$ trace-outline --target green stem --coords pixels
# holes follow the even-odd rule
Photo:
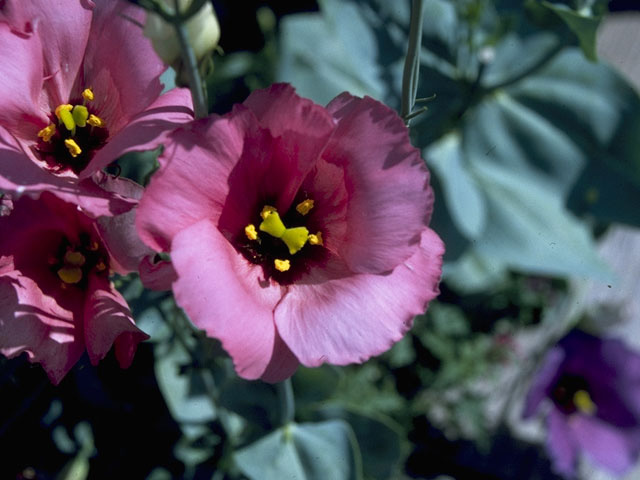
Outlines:
[[[420,53],[422,33],[422,21],[424,10],[424,0],[412,0],[411,20],[410,25],[408,50],[404,65],[402,85],[402,93],[401,116],[405,119],[405,123],[409,126],[409,115],[411,114],[417,94],[419,76],[420,60]]]
[[[183,64],[187,74],[194,105],[195,118],[205,118],[208,114],[208,110],[204,94],[203,84],[198,69],[195,54],[189,43],[186,31],[180,15],[178,0],[175,0],[176,18],[173,23],[176,30],[181,49]]]
[[[281,421],[282,425],[286,425],[294,421],[295,409],[295,402],[291,379],[289,378],[277,384],[277,389],[281,407]]]

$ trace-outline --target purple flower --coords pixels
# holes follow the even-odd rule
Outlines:
[[[548,353],[527,395],[524,416],[530,418],[537,410],[546,398],[552,405],[547,417],[548,432],[547,449],[556,471],[570,477],[574,475],[578,453],[582,451],[595,463],[616,474],[622,474],[634,465],[640,451],[640,355],[628,349],[620,340],[599,338],[577,330],[569,333]]]

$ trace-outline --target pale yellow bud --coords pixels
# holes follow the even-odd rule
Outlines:
[[[217,47],[220,36],[220,29],[215,12],[212,5],[208,0],[201,9],[184,24],[188,40],[199,62]],[[149,12],[144,29],[144,35],[150,39],[156,52],[163,61],[179,72],[181,62],[181,52],[179,40],[174,26],[166,22],[156,14]],[[193,0],[179,0],[180,12],[186,12]],[[167,11],[174,12],[174,0],[161,0],[165,5]]]

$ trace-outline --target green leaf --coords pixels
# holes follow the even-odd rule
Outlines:
[[[308,480],[348,480],[361,478],[361,465],[352,430],[346,422],[338,419],[319,423],[290,424],[271,433],[254,443],[236,452],[235,457],[236,463],[241,472],[252,480],[278,480],[285,479]]]
[[[424,155],[433,171],[439,178],[442,185],[447,207],[458,230],[470,239],[477,238],[483,230],[486,218],[486,207],[484,197],[473,178],[465,167],[460,137],[456,132],[442,138],[427,149]]]
[[[590,11],[576,11],[563,4],[554,4],[544,0],[541,5],[550,10],[560,17],[577,37],[581,48],[587,58],[592,61],[597,61],[596,44],[596,32],[602,18],[601,14],[597,16],[592,15]]]
[[[341,92],[348,91],[353,95],[362,96],[367,95],[380,99],[386,95],[384,83],[381,79],[382,72],[377,62],[377,43],[372,31],[362,17],[360,10],[354,3],[335,0],[321,0],[321,14],[309,13],[288,16],[282,19],[280,41],[281,49],[280,62],[277,76],[279,80],[292,83],[297,89],[300,95],[311,98],[320,104],[326,104]]]

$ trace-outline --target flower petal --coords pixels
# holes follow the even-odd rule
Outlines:
[[[564,351],[560,348],[556,347],[548,352],[539,370],[535,375],[532,383],[526,397],[523,413],[523,418],[528,418],[534,415],[544,398],[549,396],[550,390],[562,373],[559,369],[565,357]]]
[[[327,107],[338,123],[336,130],[323,155],[323,159],[345,168],[346,187],[350,197],[347,215],[347,236],[340,253],[352,271],[362,273],[379,273],[390,270],[413,254],[420,239],[420,232],[429,221],[433,205],[433,193],[429,185],[429,174],[420,156],[420,152],[410,144],[407,128],[395,112],[379,102],[367,97],[360,99],[345,93],[333,100]]]
[[[173,288],[176,300],[196,326],[205,330],[209,336],[219,339],[232,358],[237,372],[242,378],[253,379],[261,377],[272,361],[273,353],[278,351],[275,344],[276,333],[273,318],[273,309],[282,296],[281,288],[260,279],[260,269],[250,264],[240,256],[209,220],[203,220],[179,232],[173,240],[171,255],[178,277]]]
[[[422,233],[420,245],[415,254],[386,275],[364,274],[345,276],[339,274],[333,279],[330,265],[326,271],[317,269],[298,283],[289,287],[289,291],[278,305],[275,312],[276,325],[283,339],[302,364],[308,366],[317,366],[325,362],[341,365],[363,361],[388,349],[403,336],[411,326],[414,316],[424,312],[429,301],[437,296],[444,249],[443,243],[433,231],[426,229]]]
[[[39,37],[33,35],[26,37],[18,35],[10,30],[9,25],[0,22],[0,57],[2,61],[0,69],[2,80],[0,84],[0,124],[22,138],[36,140],[38,131],[48,124],[48,119],[38,107],[43,84],[43,72],[42,47]]]
[[[149,40],[143,36],[143,31],[135,22],[144,24],[145,14],[143,9],[123,0],[97,1],[83,65],[84,84],[77,86],[78,93],[84,88],[89,86],[93,88],[95,95],[94,105],[104,116],[111,129],[118,130],[134,116],[145,110],[161,94],[162,86],[159,77],[166,67],[155,53]]]
[[[229,186],[223,179],[227,178],[241,156],[244,148],[244,127],[238,116],[227,118],[212,115],[208,118],[192,122],[168,135],[168,144],[160,158],[161,168],[153,176],[140,202],[136,219],[136,224],[140,236],[145,243],[157,251],[168,251],[172,238],[181,230],[203,219],[210,219],[216,224],[227,197]]]
[[[335,128],[333,120],[325,108],[297,95],[289,84],[275,84],[266,89],[254,91],[243,103],[256,115],[261,127],[267,129],[274,139],[272,157],[263,179],[264,197],[278,199],[275,206],[281,211],[288,211],[304,178],[319,158]]]
[[[115,135],[108,142],[103,148],[99,150],[89,164],[80,174],[80,178],[85,178],[108,165],[121,156],[128,152],[150,150],[155,149],[166,141],[165,135],[179,126],[193,119],[191,95],[187,89],[177,88],[162,95],[145,110],[137,115]]]
[[[150,337],[136,327],[130,311],[125,300],[121,295],[110,283],[109,278],[91,275],[88,284],[84,310],[85,342],[90,361],[94,365],[104,358],[114,343],[123,335],[122,344],[119,349],[118,359],[122,367],[125,368],[130,365],[138,343]]]
[[[271,383],[276,383],[285,380],[293,375],[299,365],[299,361],[282,339],[278,332],[276,330],[273,352],[271,356],[271,361],[264,372],[261,376],[261,380]]]
[[[26,351],[30,362],[41,364],[52,383],[57,385],[79,359],[84,350],[83,325],[79,322],[74,322],[74,316],[80,314],[63,308],[51,297],[43,293],[34,281],[16,271],[7,271],[4,267],[0,279],[0,341],[0,352],[10,358]]]
[[[569,426],[573,433],[575,440],[584,451],[597,463],[616,474],[623,474],[634,465],[640,451],[640,428],[622,429],[601,421],[597,418],[583,415],[574,415],[568,420]]]
[[[172,283],[178,278],[174,268],[172,262],[164,260],[154,261],[155,254],[143,258],[138,267],[140,278],[145,288],[158,291],[170,290],[172,287]]]
[[[568,477],[574,476],[579,448],[576,440],[563,414],[554,408],[550,412],[547,421],[548,432],[547,435],[547,452],[552,461],[554,470],[559,473]]]

